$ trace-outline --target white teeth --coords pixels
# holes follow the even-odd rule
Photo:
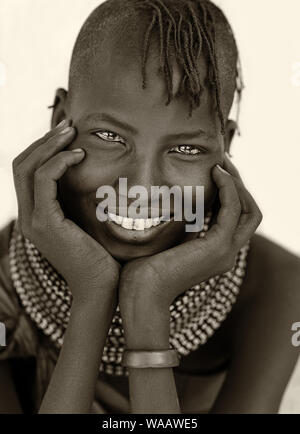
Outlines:
[[[121,226],[126,229],[132,229],[133,227],[133,220],[134,219],[130,218],[123,217],[122,219]]]
[[[128,218],[117,215],[110,213],[108,213],[109,219],[113,221],[117,224],[121,226],[126,229],[137,230],[142,230],[150,228],[153,226],[156,226],[163,222],[163,217],[158,217],[151,219],[152,218],[144,219],[138,219]]]
[[[160,224],[160,219],[161,218],[157,217],[153,219],[153,226],[158,226],[156,225]]]
[[[121,224],[123,219],[123,217],[119,216],[116,215],[115,218],[116,216],[115,222],[119,224]]]
[[[145,222],[145,229],[148,228],[152,227],[152,220],[150,219],[146,219]]]
[[[138,230],[144,230],[145,226],[145,220],[143,219],[134,219],[133,229]]]
[[[108,212],[109,219],[114,221],[117,222],[117,219],[119,217],[114,214],[112,214]]]

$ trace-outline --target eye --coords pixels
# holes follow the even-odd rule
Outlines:
[[[110,142],[119,142],[125,144],[125,140],[119,135],[111,131],[98,131],[94,133],[95,135],[103,140]]]
[[[179,145],[174,147],[169,151],[172,152],[176,152],[185,155],[197,155],[205,153],[206,152],[202,149],[196,146],[192,145]]]

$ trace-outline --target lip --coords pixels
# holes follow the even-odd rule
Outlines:
[[[143,230],[133,230],[124,228],[113,221],[109,219],[100,223],[104,224],[110,234],[115,238],[125,243],[132,244],[144,244],[150,242],[158,236],[172,223],[174,219],[174,215],[170,216],[170,220],[164,221],[158,225],[147,228]]]
[[[127,208],[122,211],[120,210],[116,207],[113,212],[118,215],[126,217],[128,217],[127,210]],[[103,213],[107,214],[107,208],[104,209],[100,204],[101,204],[101,201],[97,201],[97,199],[94,203],[96,207],[101,206],[102,212],[105,212]],[[160,209],[160,213],[156,215],[157,214],[153,215],[156,217],[160,217],[163,215],[167,215],[167,211],[166,213],[162,213]],[[170,218],[174,217],[174,212],[173,210],[169,210]],[[151,216],[144,216],[144,214],[142,214],[144,219],[151,218]]]

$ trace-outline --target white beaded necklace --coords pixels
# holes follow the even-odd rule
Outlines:
[[[10,269],[12,281],[15,289],[25,310],[32,320],[43,333],[48,336],[58,349],[62,347],[64,333],[68,324],[72,299],[72,295],[64,279],[40,253],[34,245],[19,232],[16,220],[15,222],[9,248]],[[177,350],[179,357],[186,355],[195,350],[206,342],[220,326],[230,312],[238,294],[246,268],[246,260],[249,247],[249,241],[237,254],[235,265],[231,270],[194,286],[181,294],[176,298],[170,307],[170,346]],[[104,349],[99,370],[112,375],[128,375],[128,368],[120,366],[125,346],[124,332],[122,326],[122,320],[118,304],[115,311]],[[206,217],[203,229],[198,236],[203,237],[208,229],[211,219],[211,213]]]

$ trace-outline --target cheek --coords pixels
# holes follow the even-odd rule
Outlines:
[[[201,185],[205,186],[204,187],[205,201],[206,205],[210,204],[213,199],[215,196],[217,189],[216,185],[213,180],[211,172],[212,172],[212,168],[210,168],[208,172],[203,175],[203,179],[201,181]]]
[[[183,189],[184,186],[193,186],[193,201],[195,204],[196,194],[195,187],[198,186],[204,187],[205,209],[209,208],[212,204],[216,195],[217,189],[212,177],[212,169],[214,166],[214,164],[210,164],[203,167],[199,166],[196,168],[191,168],[185,171],[184,178],[178,184]]]
[[[99,187],[103,185],[113,185],[115,169],[113,165],[100,156],[96,156],[91,157],[87,151],[86,153],[85,159],[79,164],[70,168],[65,175],[62,181],[63,185],[70,190],[75,191],[80,194],[96,192]]]
[[[193,183],[192,185],[196,186],[200,186],[204,187],[204,212],[206,213],[211,207],[215,199],[217,190],[216,186],[211,177],[210,172],[208,174],[204,174],[200,177],[199,182]],[[194,209],[195,211],[196,197],[196,192],[194,187],[193,190],[193,203]]]

